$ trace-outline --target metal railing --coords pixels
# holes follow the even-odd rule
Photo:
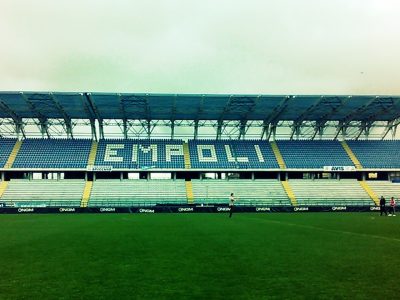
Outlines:
[[[142,200],[132,199],[91,199],[88,204],[89,206],[96,207],[130,207],[137,206],[146,207],[158,205],[184,205],[188,204],[186,198],[171,199],[169,198],[147,198]],[[6,207],[79,207],[81,203],[81,200],[73,199],[75,200],[58,199],[54,200],[0,200]],[[364,199],[317,199],[319,200],[308,198],[310,199],[302,199],[298,200],[298,206],[375,206],[372,200]],[[240,206],[291,206],[289,200],[283,199],[267,199],[245,198],[239,198],[235,205]],[[225,198],[196,198],[194,202],[195,205],[228,205],[229,201]]]

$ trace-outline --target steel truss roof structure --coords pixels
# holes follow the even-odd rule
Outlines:
[[[170,136],[175,137],[175,128],[188,125],[194,129],[193,138],[199,137],[199,127],[211,127],[215,129],[216,139],[226,136],[244,139],[250,128],[260,128],[259,138],[275,138],[278,127],[288,127],[287,137],[292,139],[302,137],[309,138],[322,137],[332,128],[328,138],[348,137],[357,138],[363,135],[368,137],[373,128],[382,128],[379,137],[386,138],[390,131],[393,138],[399,123],[400,111],[400,96],[347,96],[325,95],[321,96],[311,95],[253,95],[171,94],[60,92],[0,92],[0,126],[4,127],[0,132],[3,135],[14,132],[17,136],[26,136],[25,129],[27,125],[37,125],[43,137],[51,137],[62,131],[69,137],[74,137],[73,127],[81,125],[90,126],[93,139],[104,138],[104,126],[119,126],[124,137],[144,135],[151,136],[155,127],[161,125],[170,127]],[[55,130],[56,125],[62,127]]]

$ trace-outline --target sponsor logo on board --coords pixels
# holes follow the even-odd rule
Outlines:
[[[137,212],[142,213],[155,213],[155,210],[153,209],[139,209],[139,211]]]
[[[99,211],[102,212],[114,212],[117,210],[115,208],[107,207],[105,208],[100,208]]]
[[[75,208],[59,208],[59,212],[75,212]]]
[[[178,212],[192,212],[195,210],[192,208],[186,208],[180,207],[182,208],[178,208]]]
[[[230,211],[230,208],[228,207],[218,207],[217,210],[219,212],[223,212]]]
[[[21,213],[25,213],[34,212],[34,208],[18,208],[18,212]]]
[[[371,206],[370,209],[370,211],[380,211],[380,207],[375,206]]]
[[[296,212],[297,211],[307,211],[310,209],[307,207],[294,207],[294,211]]]
[[[344,206],[339,206],[337,207],[332,207],[332,211],[344,211],[348,209]]]
[[[256,207],[256,211],[269,211],[272,209],[269,207]]]

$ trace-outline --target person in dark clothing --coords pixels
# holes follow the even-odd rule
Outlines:
[[[233,213],[234,208],[234,204],[235,200],[234,193],[231,193],[229,198],[229,202],[230,212],[229,218],[231,218]]]
[[[386,205],[386,201],[384,197],[382,196],[381,195],[380,202],[380,215],[381,217],[384,212],[387,217]]]

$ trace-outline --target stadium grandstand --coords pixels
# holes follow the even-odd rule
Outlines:
[[[0,92],[0,165],[1,169],[0,202],[2,212],[46,211],[89,212],[112,211],[130,212],[181,211],[226,211],[230,192],[238,198],[238,211],[329,211],[334,210],[363,211],[376,210],[379,196],[399,198],[400,191],[400,140],[396,140],[400,114],[400,96],[308,96],[147,94],[34,92]]]

